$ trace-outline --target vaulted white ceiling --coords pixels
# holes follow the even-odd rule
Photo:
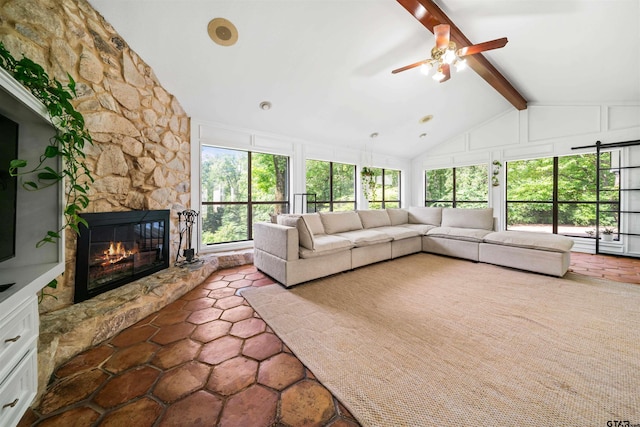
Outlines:
[[[312,143],[362,149],[373,132],[380,133],[374,144],[374,151],[409,159],[514,107],[470,69],[457,73],[446,83],[437,83],[415,69],[392,75],[392,69],[427,58],[434,43],[432,34],[394,0],[88,0],[154,70],[164,87],[176,96],[190,116],[198,120],[296,138]],[[506,47],[484,54],[530,103],[543,104],[640,103],[640,1],[634,0],[435,0],[443,10],[473,43],[504,37],[510,39]],[[216,16],[228,19],[237,27],[239,36],[237,44],[226,48],[214,43],[207,34],[207,23]],[[265,112],[258,107],[261,101],[271,101],[273,108]],[[423,124],[418,121],[430,113],[435,119]]]

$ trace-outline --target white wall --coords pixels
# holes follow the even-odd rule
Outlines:
[[[640,104],[616,103],[605,104],[559,105],[546,105],[530,103],[527,110],[521,111],[512,110],[443,143],[415,159],[412,164],[412,186],[411,205],[422,205],[424,199],[423,170],[486,163],[491,164],[495,159],[503,163],[512,160],[568,155],[583,152],[595,152],[595,149],[575,151],[571,147],[592,145],[599,141],[609,143],[640,139]],[[504,167],[500,175],[500,186],[491,188],[489,202],[500,221],[500,225],[504,224]],[[636,148],[630,151],[640,150]]]

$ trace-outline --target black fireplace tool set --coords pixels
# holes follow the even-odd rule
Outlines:
[[[187,265],[203,263],[203,260],[198,259],[195,253],[195,250],[192,246],[192,241],[193,227],[198,215],[198,212],[191,210],[186,210],[178,212],[179,226],[179,237],[180,235],[178,252],[176,256],[176,260],[174,265],[182,267]],[[181,250],[184,242],[184,249]]]

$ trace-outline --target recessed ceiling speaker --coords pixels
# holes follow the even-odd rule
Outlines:
[[[238,32],[233,23],[223,18],[214,18],[209,23],[207,29],[210,38],[217,44],[224,46],[232,46],[238,41]]]

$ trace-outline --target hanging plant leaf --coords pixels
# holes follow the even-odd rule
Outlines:
[[[44,171],[37,174],[39,180],[44,181],[50,180],[57,181],[61,180],[62,176],[57,172],[51,168],[49,167],[44,167],[43,169]]]
[[[28,164],[27,163],[25,160],[18,159],[16,159],[10,161],[10,169],[14,169],[24,167]]]
[[[35,176],[41,181],[52,181],[52,185],[64,178],[67,182],[66,189],[66,206],[63,210],[65,221],[58,231],[49,231],[44,238],[37,243],[37,247],[47,243],[54,243],[61,238],[61,231],[68,227],[78,233],[77,224],[83,222],[77,211],[87,207],[89,200],[86,194],[89,188],[87,184],[78,184],[82,181],[95,182],[84,162],[85,154],[83,150],[86,142],[92,144],[92,138],[86,129],[83,116],[75,109],[70,101],[76,96],[76,83],[70,74],[66,74],[70,81],[65,85],[55,79],[50,78],[43,67],[26,57],[16,60],[0,41],[0,66],[8,72],[44,104],[56,133],[45,148],[38,165],[27,171],[28,162],[20,159],[11,160],[9,172],[13,176]],[[45,161],[60,158],[64,169],[57,171],[46,165]],[[27,180],[21,185],[28,190],[37,190],[42,187],[32,180]]]
[[[50,158],[56,157],[59,153],[59,151],[58,147],[50,145],[45,148],[45,154],[44,152],[45,157]]]
[[[372,168],[366,167],[361,168],[361,178],[363,193],[367,200],[370,200],[374,194],[376,185],[375,178],[375,172]]]
[[[72,187],[77,191],[78,191],[82,193],[86,193],[86,189],[84,187],[77,184],[76,184]]]

